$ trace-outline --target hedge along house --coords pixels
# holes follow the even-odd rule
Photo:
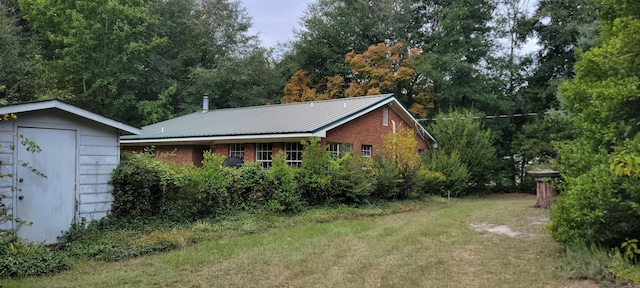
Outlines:
[[[124,133],[139,134],[141,130],[56,100],[48,100],[0,107],[0,115],[16,114],[18,119],[0,122],[0,159],[1,163],[0,194],[4,194],[5,198],[1,199],[5,209],[9,209],[14,216],[34,224],[21,226],[17,233],[21,238],[31,241],[47,243],[54,243],[61,232],[68,229],[72,223],[79,223],[80,219],[96,220],[105,216],[110,208],[112,200],[110,181],[112,171],[118,165],[120,156],[119,137]],[[40,147],[40,152],[35,153],[28,151],[22,141],[31,141]],[[3,229],[17,228],[17,223],[5,222]],[[32,168],[45,176],[33,172]]]
[[[192,162],[197,165],[201,163],[204,151],[211,150],[223,156],[240,158],[247,162],[260,162],[266,167],[270,167],[272,156],[283,150],[287,155],[287,163],[298,166],[301,162],[302,140],[319,137],[323,146],[330,152],[338,154],[346,149],[357,155],[368,157],[375,157],[382,147],[383,136],[394,131],[395,127],[402,125],[414,129],[419,151],[436,145],[436,141],[397,100],[392,94],[380,95],[286,104],[214,110],[208,110],[208,99],[204,98],[202,111],[143,127],[141,134],[121,136],[121,145],[125,151],[141,151],[146,147],[152,147],[156,154],[167,153],[170,160],[183,163]]]

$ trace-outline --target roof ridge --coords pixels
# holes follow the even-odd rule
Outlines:
[[[393,96],[392,93],[383,94],[360,96],[344,98],[338,98],[323,100],[314,100],[308,101],[287,103],[273,104],[269,104],[257,105],[241,107],[236,107],[217,109],[210,109],[209,112],[215,111],[230,110],[257,109],[258,108],[262,109],[266,108],[282,106],[290,106],[301,105],[306,104],[311,102],[316,103],[322,103],[342,101],[347,101],[362,100],[366,98],[373,98],[380,97],[380,98]],[[193,112],[186,115],[197,113],[203,113],[200,111],[196,111],[198,112]]]

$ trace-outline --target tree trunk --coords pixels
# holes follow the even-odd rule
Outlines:
[[[541,181],[537,181],[537,187],[536,191],[537,195],[537,204],[533,207],[542,208],[548,208],[552,205],[554,197],[556,196],[556,192],[554,188],[550,182]]]

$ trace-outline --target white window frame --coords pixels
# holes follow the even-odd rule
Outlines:
[[[361,156],[364,157],[371,157],[372,155],[372,145],[368,144],[362,144],[361,147]]]
[[[327,142],[327,152],[330,152],[333,156],[337,158],[343,155],[352,151],[352,144],[348,143]]]
[[[233,144],[229,144],[229,157],[235,157],[244,160],[244,156],[245,150],[244,144],[240,143],[231,143]]]
[[[297,142],[286,142],[284,151],[286,155],[286,163],[291,166],[300,167],[302,162],[302,156],[303,146],[301,143]]]
[[[389,112],[388,108],[383,108],[382,125],[384,126],[388,126],[389,124]]]
[[[272,157],[273,147],[272,143],[256,143],[256,162],[261,163],[262,166],[267,169],[271,167],[272,163]]]

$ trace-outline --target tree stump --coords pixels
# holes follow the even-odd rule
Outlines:
[[[537,202],[533,207],[542,208],[548,208],[551,206],[556,195],[556,192],[552,184],[548,181],[544,181],[544,179],[536,179],[536,190]]]
[[[528,171],[528,175],[535,177],[536,183],[536,190],[537,202],[533,207],[544,208],[549,208],[553,203],[556,193],[555,189],[551,183],[551,179],[554,178],[559,177],[560,173],[559,171],[546,169],[544,170],[536,170]]]

